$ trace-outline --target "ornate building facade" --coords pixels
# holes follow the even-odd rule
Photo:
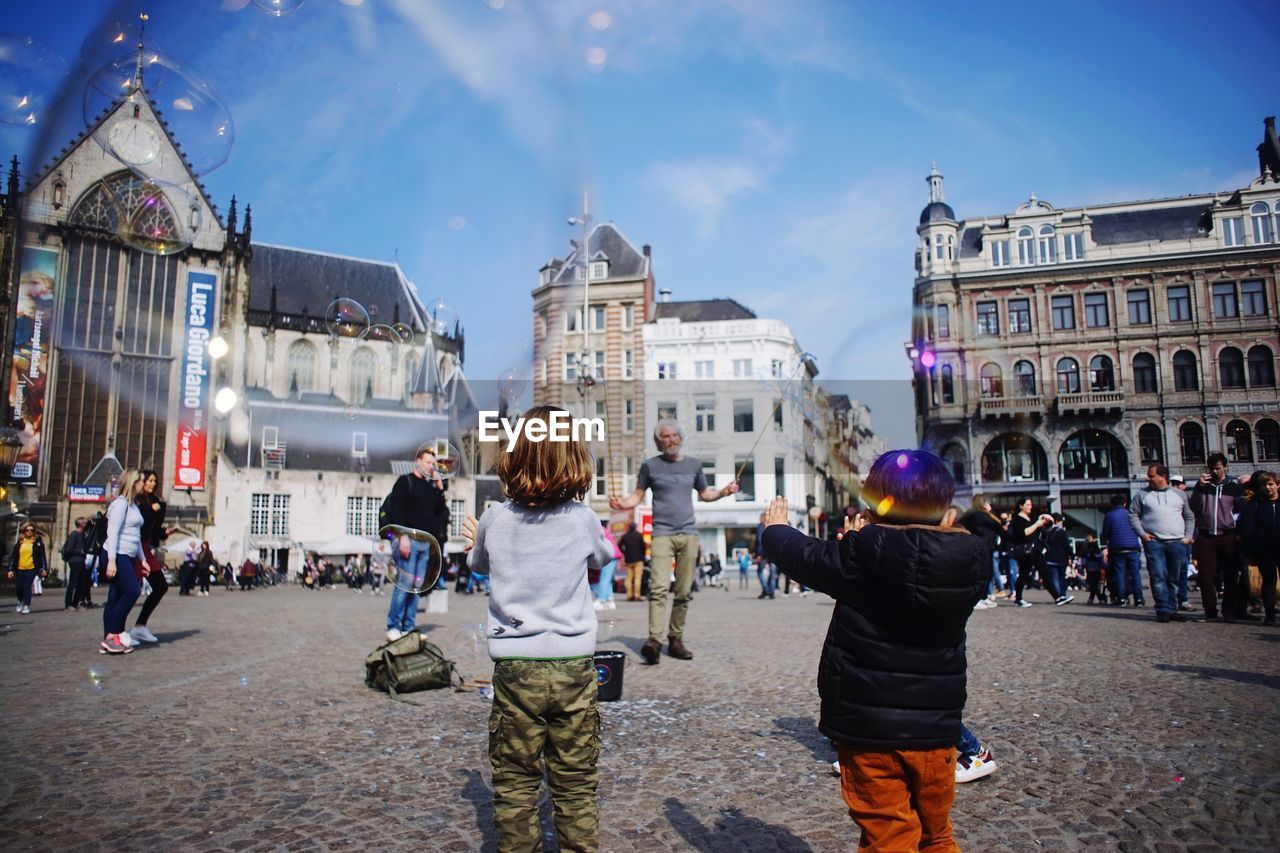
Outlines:
[[[1148,463],[1161,462],[1190,479],[1202,473],[1207,454],[1224,451],[1237,471],[1280,464],[1280,397],[1276,385],[1278,337],[1277,282],[1280,267],[1280,147],[1270,118],[1259,151],[1259,177],[1240,189],[1175,198],[1058,208],[1034,196],[1009,213],[959,219],[943,198],[942,177],[935,168],[929,176],[929,201],[919,220],[912,336],[906,346],[913,365],[918,439],[945,457],[966,494],[982,491],[1009,507],[1017,494],[1037,495],[1084,527],[1094,527],[1110,496],[1141,485]]]

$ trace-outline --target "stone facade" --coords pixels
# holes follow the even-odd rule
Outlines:
[[[942,175],[930,174],[930,203],[921,213],[913,301],[915,312],[908,353],[913,362],[918,438],[949,461],[965,495],[981,490],[1008,507],[1017,494],[1041,495],[1080,524],[1093,527],[1109,496],[1142,484],[1147,463],[1158,460],[1189,479],[1202,473],[1206,454],[1222,450],[1238,471],[1280,465],[1280,399],[1276,385],[1278,271],[1280,267],[1280,181],[1265,167],[1257,180],[1238,190],[1140,202],[1105,203],[1061,210],[1034,196],[1010,213],[958,220],[942,196]]]

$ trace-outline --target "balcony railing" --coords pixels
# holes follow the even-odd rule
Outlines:
[[[983,397],[980,402],[980,412],[983,417],[1009,417],[1020,415],[1044,412],[1044,401],[1040,395],[1033,396],[1005,397]]]
[[[1110,391],[1094,391],[1071,394],[1058,394],[1057,399],[1058,408],[1062,412],[1079,412],[1115,409],[1119,410],[1125,407],[1125,395],[1123,391],[1117,390]]]

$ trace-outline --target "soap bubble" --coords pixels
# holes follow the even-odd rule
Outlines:
[[[303,4],[304,0],[252,0],[253,4],[274,17],[283,17],[289,15],[298,10]]]
[[[110,62],[127,56],[136,60],[136,53],[140,35],[137,21],[122,21],[118,20],[103,23],[94,27],[85,38],[81,45],[80,62],[85,68],[96,69]]]
[[[203,220],[203,204],[191,185],[182,186],[152,179],[134,177],[119,177],[110,182],[115,204],[115,233],[127,244],[148,253],[160,255],[169,255],[184,251],[194,243]]]
[[[499,375],[497,382],[499,392],[503,399],[511,401],[519,398],[524,392],[527,386],[527,380],[521,371],[515,368],[509,368]]]
[[[43,120],[50,105],[55,101],[67,75],[67,66],[61,56],[49,46],[31,37],[11,34],[0,34],[0,122],[13,126],[35,125]]]
[[[370,318],[364,307],[357,301],[347,298],[339,298],[332,301],[326,310],[325,326],[332,338],[359,338],[370,327]]]
[[[461,464],[461,456],[456,446],[446,438],[437,438],[435,442],[436,470],[442,479],[447,479],[460,471]]]
[[[239,685],[243,688],[247,688],[249,685],[249,677],[241,675],[239,679]]]
[[[400,322],[392,325],[392,329],[396,332],[402,343],[411,343],[414,339],[415,335],[413,327],[406,323]]]
[[[401,335],[391,326],[383,324],[372,324],[360,334],[360,340],[367,341],[378,341],[393,344],[399,344],[403,342]]]
[[[105,672],[96,667],[90,667],[88,673],[90,684],[90,689],[94,692],[100,694],[103,690],[103,684],[105,677]]]
[[[480,623],[468,623],[460,626],[453,633],[452,639],[455,647],[468,649],[475,654],[481,654],[486,651],[487,645],[484,625]]]
[[[438,540],[431,534],[421,530],[395,525],[386,525],[380,529],[379,536],[390,540],[394,552],[398,547],[398,540],[401,535],[408,535],[412,541],[427,547],[427,558],[424,565],[415,561],[416,569],[413,573],[397,566],[395,558],[388,566],[388,580],[395,584],[397,591],[416,595],[433,588],[439,580],[443,563],[442,553]]]
[[[93,125],[102,113],[124,97],[133,104],[150,133],[133,127],[134,120],[128,106],[94,131],[94,137],[104,149],[140,174],[157,174],[165,161],[161,154],[168,151],[158,136],[165,129],[185,158],[193,174],[199,176],[215,170],[227,161],[234,143],[234,125],[228,108],[208,83],[196,72],[172,56],[146,49],[143,59],[143,82],[145,93],[131,92],[135,83],[136,55],[132,52],[109,61],[91,74],[83,95],[83,116],[86,124]],[[155,128],[149,120],[144,104],[149,99],[159,119],[167,128]],[[178,172],[177,168],[164,170],[172,175]]]
[[[238,396],[234,389],[227,387],[223,387],[216,392],[214,399],[214,408],[220,414],[226,415],[234,409],[238,403]]]
[[[426,308],[430,328],[436,334],[444,336],[452,335],[458,321],[458,316],[456,310],[450,301],[442,297],[437,297]]]

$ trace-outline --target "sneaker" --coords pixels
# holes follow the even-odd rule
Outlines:
[[[1063,595],[1055,600],[1055,606],[1062,606],[1069,603],[1074,600],[1074,596],[1067,595]]]
[[[126,646],[131,647],[138,645],[138,642],[133,638],[129,632],[122,632],[116,635],[120,643]]]
[[[956,765],[955,776],[956,785],[966,783],[989,776],[996,771],[997,766],[993,759],[989,749],[983,749],[980,753],[973,755],[959,755]]]
[[[609,599],[605,604],[605,609],[612,610],[616,610],[616,603],[614,599]],[[488,594],[487,590],[485,594]]]
[[[605,605],[603,601],[597,599],[593,601],[593,608],[598,611],[605,609]]]
[[[388,642],[392,642],[402,637],[403,633],[397,629],[392,628],[387,630],[385,637]]]
[[[1017,602],[1017,606],[1021,608],[1028,608],[1034,605],[1030,602],[1024,600]]]
[[[1185,612],[1193,611],[1195,608],[1188,602],[1183,602],[1178,605],[1178,610]]]
[[[135,640],[147,643],[158,643],[158,638],[145,626],[138,625],[134,627],[130,633],[131,638]]]
[[[838,760],[832,762],[831,767],[832,767],[833,775],[840,777],[842,776],[842,771],[840,763]]]
[[[99,650],[101,654],[127,654],[133,652],[133,648],[122,642],[122,635],[118,634],[109,634],[100,644]]]
[[[974,606],[973,610],[984,610],[993,608],[997,606],[996,602],[989,599],[980,599]]]

